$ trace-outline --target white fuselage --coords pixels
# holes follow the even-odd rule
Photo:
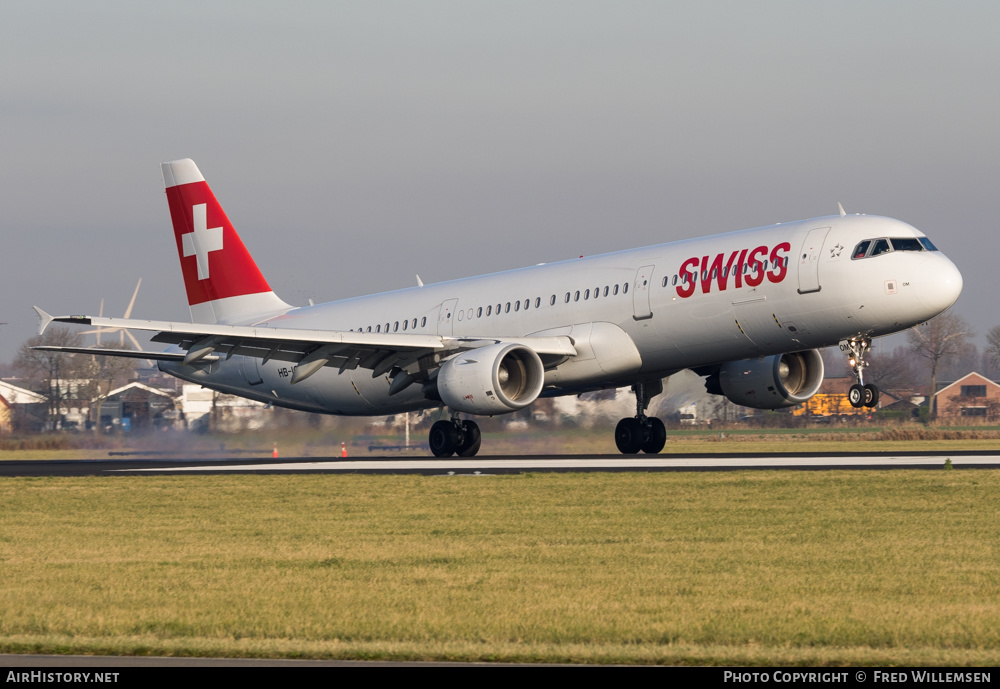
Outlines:
[[[569,335],[579,353],[575,357],[546,361],[544,396],[558,395],[661,378],[682,369],[828,346],[858,335],[879,336],[903,330],[937,315],[957,299],[963,283],[957,268],[939,251],[895,251],[856,260],[851,253],[863,239],[924,236],[901,221],[875,216],[834,216],[658,245],[294,309],[258,323],[281,328],[419,333],[501,340],[532,335]],[[439,406],[416,385],[390,397],[388,376],[373,377],[369,369],[338,370],[329,366],[296,385],[290,385],[294,364],[236,356],[197,368],[161,361],[162,370],[212,388],[297,409],[364,416]],[[683,273],[698,275],[685,283]]]

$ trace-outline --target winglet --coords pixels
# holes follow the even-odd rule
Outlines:
[[[51,315],[47,313],[38,306],[32,306],[38,316],[40,321],[39,328],[39,335],[44,334],[44,332],[48,326],[54,319]]]

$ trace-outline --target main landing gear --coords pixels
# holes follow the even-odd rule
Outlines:
[[[641,451],[648,454],[658,454],[663,448],[666,441],[666,428],[660,419],[644,415],[650,400],[663,391],[662,381],[656,380],[633,384],[632,389],[636,396],[636,417],[623,419],[618,423],[615,433],[616,446],[624,454],[636,454]]]
[[[864,384],[864,370],[870,364],[864,359],[871,346],[871,338],[867,336],[861,336],[851,339],[841,344],[841,350],[849,354],[849,363],[855,377],[858,382],[850,387],[848,393],[848,399],[851,405],[856,408],[867,407],[872,408],[877,405],[879,398],[879,389],[873,384]]]
[[[473,421],[460,419],[455,415],[449,420],[439,420],[432,425],[429,436],[429,443],[431,451],[436,457],[445,458],[457,453],[460,457],[471,457],[477,454],[481,445],[481,432],[479,426]]]

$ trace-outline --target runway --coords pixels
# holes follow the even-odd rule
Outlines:
[[[189,458],[6,461],[0,462],[0,476],[73,476],[247,474],[355,473],[378,474],[483,475],[534,472],[627,472],[777,470],[937,469],[943,468],[949,459],[955,469],[1000,469],[1000,451],[935,452],[900,453],[720,454],[632,456],[604,455],[493,456],[441,459],[424,457],[316,458],[260,459],[232,458],[193,459]]]

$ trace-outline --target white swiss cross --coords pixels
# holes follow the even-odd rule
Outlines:
[[[184,257],[196,256],[199,280],[209,279],[209,267],[208,258],[210,252],[223,249],[223,227],[207,228],[207,215],[206,204],[197,204],[192,207],[193,219],[193,232],[181,235]]]

